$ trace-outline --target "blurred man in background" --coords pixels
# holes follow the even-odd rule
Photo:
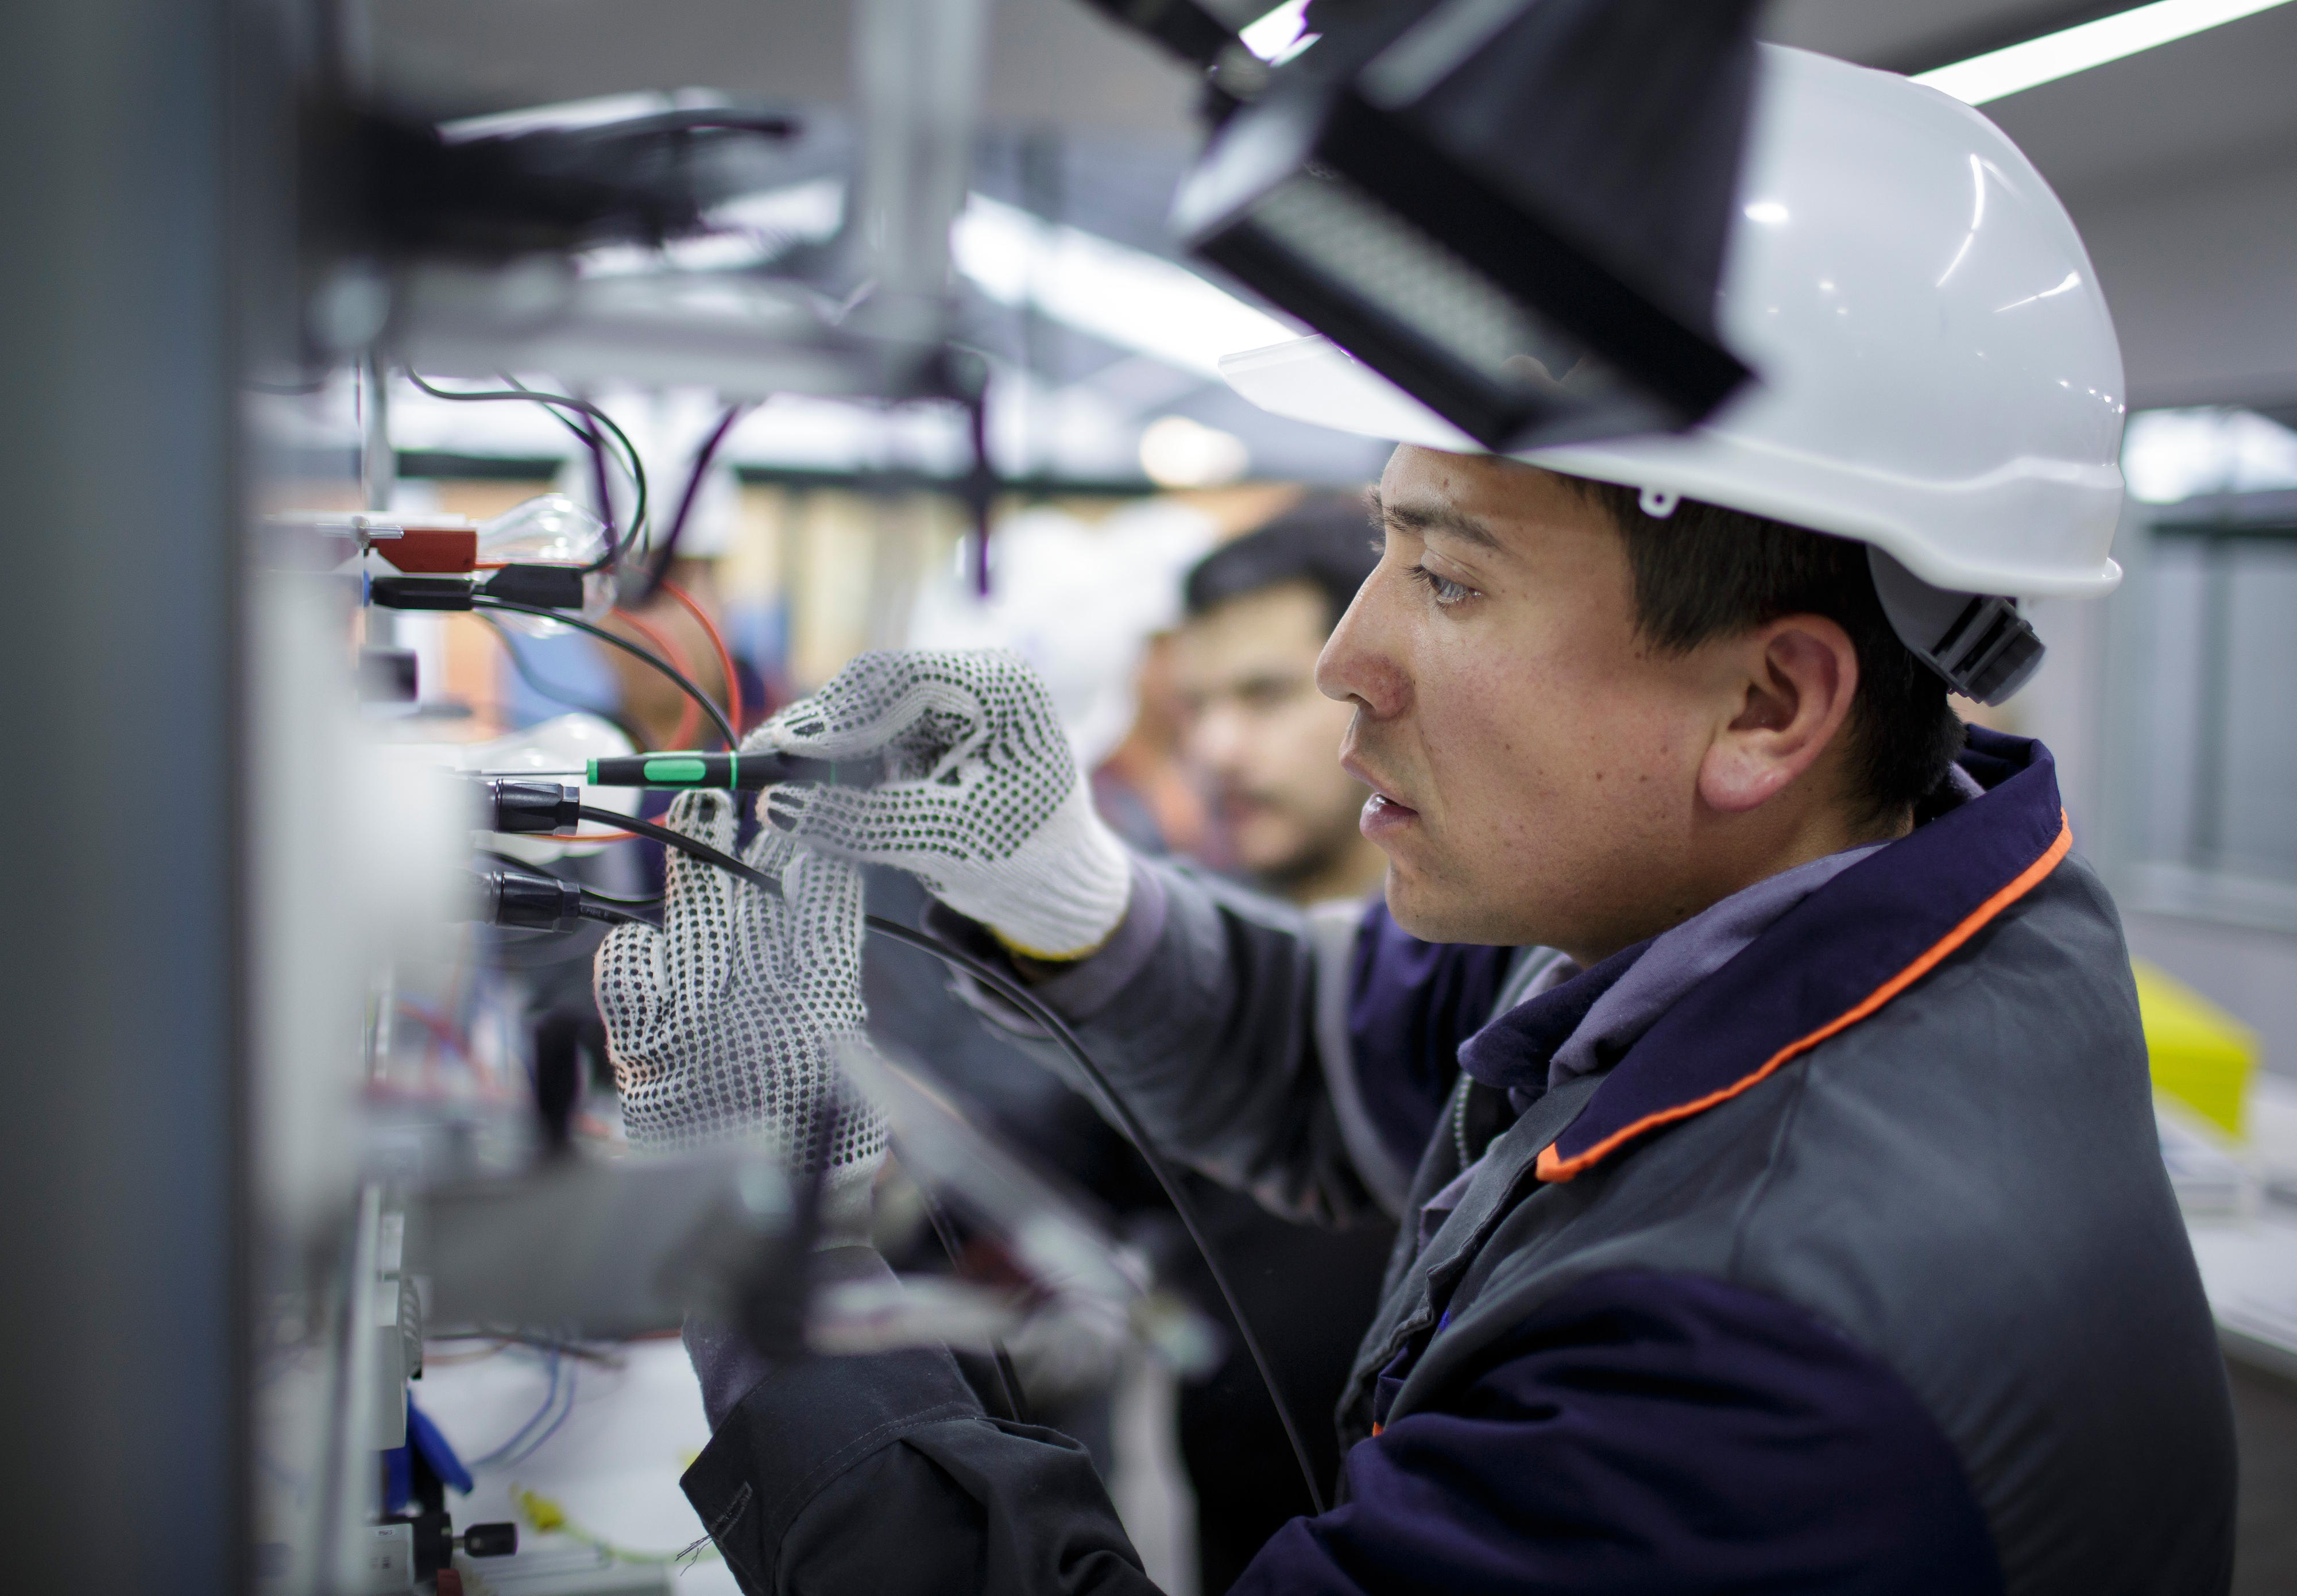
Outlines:
[[[1376,562],[1366,507],[1352,495],[1320,495],[1211,553],[1190,571],[1183,588],[1187,615],[1175,650],[1177,687],[1186,710],[1183,753],[1209,779],[1230,860],[1255,885],[1302,904],[1365,895],[1383,881],[1386,859],[1357,827],[1368,790],[1338,765],[1337,752],[1351,711],[1317,692],[1313,673],[1324,642]]]
[[[1190,571],[1183,586],[1185,617],[1172,646],[1182,756],[1211,788],[1216,836],[1205,857],[1257,887],[1305,906],[1322,904],[1337,934],[1348,935],[1385,876],[1385,856],[1363,836],[1356,821],[1369,791],[1338,767],[1338,750],[1352,710],[1319,694],[1313,674],[1325,641],[1377,561],[1366,506],[1353,494],[1313,495],[1262,526],[1216,547]],[[1321,1477],[1336,1471],[1338,1451],[1319,1419],[1337,1404],[1356,1345],[1374,1312],[1393,1227],[1374,1218],[1339,1230],[1288,1222],[1238,1191],[1191,1176],[1190,1190],[1261,1336]],[[1258,1549],[1302,1504],[1287,1440],[1247,1358],[1237,1351],[1213,1378],[1179,1392],[1180,1446],[1196,1495],[1201,1591],[1226,1591]],[[1194,1255],[1177,1249],[1172,1263],[1207,1312],[1225,1320],[1225,1309]]]

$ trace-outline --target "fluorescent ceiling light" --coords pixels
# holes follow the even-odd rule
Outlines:
[[[1219,376],[1219,357],[1235,350],[1264,347],[1298,336],[1295,328],[1244,302],[1178,264],[975,193],[955,223],[951,242],[957,267],[992,300],[1009,306],[1029,305],[1049,317],[1120,348],[1136,350],[1212,380]]]
[[[2131,496],[2141,502],[2166,504],[2204,494],[2268,491],[2297,488],[2297,433],[2253,411],[2225,408],[2190,408],[2141,412],[2129,417],[2120,463]]]
[[[1915,76],[1914,79],[1975,106],[2286,4],[2290,0],[2155,0],[2152,3]]]
[[[629,92],[472,117],[439,124],[438,130],[443,141],[451,144],[484,137],[513,136],[542,130],[573,131],[684,110],[721,110],[730,104],[725,96],[712,90],[688,88],[668,93],[655,91]]]
[[[1305,16],[1307,0],[1287,0],[1239,31],[1239,38],[1247,50],[1262,60],[1275,65],[1288,59],[1319,36],[1305,34]]]

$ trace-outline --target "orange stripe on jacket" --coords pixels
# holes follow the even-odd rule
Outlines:
[[[1751,1088],[1797,1056],[1878,1010],[1950,954],[1993,918],[2045,878],[2071,850],[2071,824],[2062,809],[2062,827],[2056,838],[2032,864],[1995,893],[1919,957],[1856,1006],[1818,1029],[1786,1045],[1750,1074],[1704,1097],[1644,1116],[1568,1159],[1559,1157],[1555,1142],[1540,1151],[1535,1164],[1535,1176],[1544,1182],[1558,1183],[1570,1180],[1624,1143],[1661,1125],[1697,1115]]]

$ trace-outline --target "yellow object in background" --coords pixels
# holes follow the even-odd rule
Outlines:
[[[2245,1136],[2245,1109],[2249,1081],[2260,1059],[2257,1033],[2204,997],[2147,962],[2132,960],[2153,1087],[2239,1140]]]

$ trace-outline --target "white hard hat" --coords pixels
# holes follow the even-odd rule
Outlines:
[[[2125,407],[2119,344],[2085,248],[2062,203],[2009,138],[1972,107],[1906,79],[1806,52],[1766,45],[1717,317],[1723,339],[1757,376],[1704,424],[1686,432],[1543,448],[1519,457],[1563,473],[1641,488],[1654,514],[1684,497],[1868,542],[1932,587],[1966,595],[2097,596],[2113,589],[2121,573],[2109,554],[2124,489],[2117,461]],[[1221,369],[1234,388],[1265,410],[1341,429],[1460,453],[1483,452],[1464,434],[1321,337],[1227,357]]]

